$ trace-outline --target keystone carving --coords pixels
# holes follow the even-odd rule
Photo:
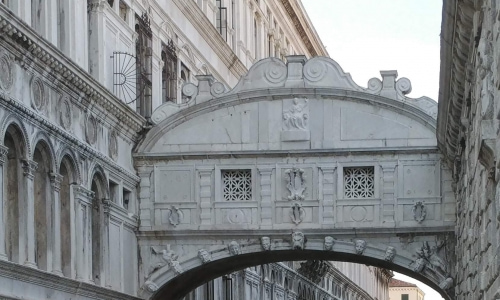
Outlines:
[[[261,237],[261,245],[264,251],[270,251],[271,249],[271,241],[269,237]]]
[[[324,250],[330,251],[333,250],[334,240],[334,238],[330,236],[326,236],[324,239]]]
[[[292,249],[297,250],[302,250],[305,248],[305,244],[306,240],[305,236],[302,232],[296,231],[297,232],[292,232]]]
[[[307,187],[305,185],[305,179],[304,170],[299,168],[293,168],[285,171],[285,178],[287,181],[287,188],[291,194],[286,198],[289,200],[304,200],[305,196],[304,194]]]
[[[228,248],[230,255],[234,256],[235,255],[239,255],[240,253],[240,248],[239,244],[235,241],[233,241],[229,244]]]

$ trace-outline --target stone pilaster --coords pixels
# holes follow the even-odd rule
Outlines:
[[[57,275],[63,276],[61,265],[61,217],[60,194],[60,186],[62,179],[62,175],[55,173],[50,173],[50,179],[53,193],[52,198],[53,203],[52,208],[52,225],[53,243],[52,256],[53,254],[52,263],[52,272]],[[71,241],[63,241],[67,243]]]
[[[323,180],[322,184],[323,188],[323,224],[334,224],[335,218],[335,210],[336,188],[336,182],[335,178],[336,166],[322,166],[321,168],[323,176]]]
[[[29,160],[22,160],[23,173],[25,182],[24,183],[24,194],[23,205],[25,208],[25,212],[20,214],[20,223],[22,227],[20,230],[20,242],[19,249],[20,261],[25,260],[23,265],[31,267],[37,268],[35,261],[35,223],[34,200],[34,182],[35,172],[38,165],[35,161]]]
[[[8,148],[0,144],[0,229],[0,260],[8,260],[7,254],[6,254],[5,231],[4,208],[5,207],[4,200],[4,185],[5,187],[4,178],[4,171],[3,167],[5,162],[7,159]]]
[[[272,202],[272,168],[259,168],[260,178],[260,190],[261,202],[261,226],[272,226],[272,217],[273,213]]]
[[[89,270],[91,267],[92,263],[91,259],[92,251],[91,243],[89,244],[91,237],[91,223],[90,214],[92,207],[93,192],[92,192],[81,186],[73,186],[74,195],[75,195],[76,236],[76,249],[75,253],[76,257],[76,279],[82,281],[90,281],[90,274]]]
[[[211,201],[212,195],[212,176],[213,170],[212,169],[208,170],[199,170],[200,182],[200,206],[201,210],[200,213],[201,225],[210,225],[212,222],[212,205]]]
[[[110,280],[111,273],[110,266],[110,256],[109,233],[110,215],[111,205],[111,201],[108,199],[103,199],[102,202],[102,207],[104,216],[103,229],[102,227],[103,237],[102,242],[103,256],[102,254],[103,259],[102,264],[104,268],[104,274],[102,279],[101,277],[101,285],[111,288],[112,286]]]
[[[396,207],[395,198],[395,175],[396,164],[392,163],[384,163],[381,165],[382,169],[382,182],[383,182],[381,194],[382,204],[382,222],[386,223],[391,222],[395,222],[395,211]]]

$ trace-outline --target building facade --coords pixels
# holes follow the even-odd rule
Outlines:
[[[425,293],[415,284],[410,283],[400,280],[395,279],[391,279],[389,283],[389,300],[425,300]]]

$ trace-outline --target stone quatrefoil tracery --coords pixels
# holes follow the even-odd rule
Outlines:
[[[374,167],[350,167],[348,168],[344,168],[344,194],[345,198],[370,198],[374,197]]]
[[[222,172],[223,190],[223,194],[224,200],[228,201],[232,201],[251,200],[252,196],[252,191],[251,170],[227,170]]]

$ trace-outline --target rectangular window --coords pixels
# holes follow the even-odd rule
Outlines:
[[[176,50],[172,40],[169,40],[168,45],[162,44],[162,50],[161,57],[163,62],[162,79],[162,102],[176,102],[177,94],[177,59]]]
[[[138,36],[136,46],[136,63],[137,67],[136,70],[137,74],[136,76],[137,80],[136,87],[136,111],[147,119],[151,116],[152,109],[151,105],[152,89],[152,32],[148,15],[145,12],[142,16],[136,15],[136,21],[135,30]]]
[[[372,198],[375,196],[374,171],[374,167],[373,166],[369,167],[348,167],[344,168],[344,197],[353,199],[360,198]]]
[[[409,300],[409,294],[402,294],[401,296],[401,300]]]
[[[251,170],[224,170],[220,172],[222,176],[223,196],[224,200],[229,201],[246,201],[252,199],[252,181]]]
[[[109,180],[110,197],[112,202],[116,204],[119,204],[119,186],[117,183],[110,181]]]
[[[123,202],[123,207],[128,210],[130,211],[129,209],[129,205],[131,205],[131,195],[132,195],[131,191],[129,191],[125,189],[123,189],[123,198],[122,196]]]
[[[216,27],[219,32],[226,42],[227,40],[227,8],[222,6],[222,0],[216,0],[217,9],[216,16]]]

